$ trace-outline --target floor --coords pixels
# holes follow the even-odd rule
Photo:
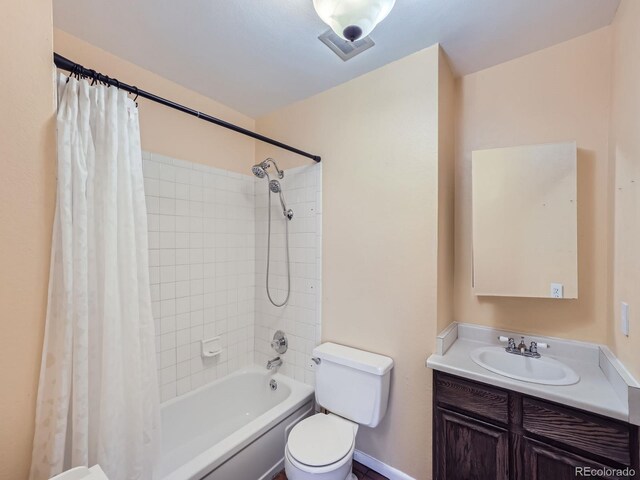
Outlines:
[[[388,478],[374,471],[363,465],[358,462],[354,461],[353,464],[353,472],[359,480],[389,480]],[[273,480],[287,480],[284,470],[283,470],[274,477]]]

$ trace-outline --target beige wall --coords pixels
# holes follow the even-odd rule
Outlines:
[[[608,182],[608,133],[611,54],[611,28],[607,27],[578,38],[464,77],[458,80],[456,151],[455,238],[455,262],[454,311],[456,320],[495,326],[515,330],[606,343],[608,331],[608,229],[609,225]],[[471,289],[471,151],[479,149],[567,141],[577,141],[578,151],[578,300],[570,300],[476,297]]]
[[[613,195],[614,209],[614,244],[612,318],[610,324],[610,335],[612,346],[618,356],[638,379],[640,379],[640,257],[640,63],[638,59],[640,52],[640,2],[633,0],[623,0],[614,21],[613,52],[614,56],[611,104],[612,102],[610,149],[612,166],[615,171]],[[630,337],[625,337],[620,332],[620,304],[623,300],[630,305]]]
[[[445,53],[440,49],[439,56],[438,112],[438,245],[437,262],[438,266],[437,321],[437,332],[441,331],[454,320],[453,311],[454,238],[454,230],[455,136],[455,80]]]
[[[55,193],[54,90],[52,60],[52,6],[50,0],[26,0],[18,2],[5,2],[0,37],[0,64],[4,73],[0,93],[0,159],[3,169],[0,179],[0,304],[0,386],[0,480],[21,480],[26,478],[30,462],[35,402],[43,334],[43,322],[46,304],[51,231]]]
[[[250,138],[141,98],[139,105],[142,149],[193,162],[200,163],[248,174],[255,155],[255,141]],[[56,52],[88,68],[94,69],[126,83],[137,85],[150,92],[251,130],[255,128],[254,120],[216,101],[192,91],[127,61],[115,56],[61,30],[54,29],[54,46]]]
[[[395,360],[389,409],[381,425],[374,430],[361,427],[357,440],[357,448],[421,480],[431,477],[431,375],[423,363],[435,344],[437,306],[438,200],[438,74],[439,48],[434,46],[258,120],[258,131],[281,138],[309,151],[323,155],[323,275],[322,340],[340,343],[388,355]],[[288,166],[299,163],[298,159],[259,145],[256,159],[271,154]]]

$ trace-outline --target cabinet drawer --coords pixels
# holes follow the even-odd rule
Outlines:
[[[435,381],[436,387],[436,401],[442,405],[446,405],[465,412],[473,414],[505,424],[508,424],[508,392],[470,381],[460,379],[460,378],[444,374],[437,374]]]
[[[565,408],[552,404],[528,398],[523,398],[523,427],[525,431],[581,450],[585,452],[615,461],[625,465],[630,465],[630,432],[628,426],[599,417]]]

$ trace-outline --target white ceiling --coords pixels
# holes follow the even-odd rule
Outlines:
[[[572,38],[609,24],[615,14],[620,0],[398,0],[390,15],[372,33],[376,46],[345,63],[316,38],[328,28],[316,15],[310,0],[54,0],[54,22],[56,26],[120,57],[219,101],[241,112],[255,117],[325,90],[438,42],[444,47],[457,74],[468,74]],[[122,80],[135,84],[135,78]]]

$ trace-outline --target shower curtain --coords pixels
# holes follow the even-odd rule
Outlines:
[[[51,257],[48,304],[36,413],[36,425],[30,479],[43,480],[74,466],[99,464],[111,480],[151,479],[159,442],[159,403],[156,370],[154,323],[152,319],[148,267],[147,219],[144,193],[138,113],[135,105],[124,91],[60,75],[58,82],[57,146],[58,152],[58,184]]]

